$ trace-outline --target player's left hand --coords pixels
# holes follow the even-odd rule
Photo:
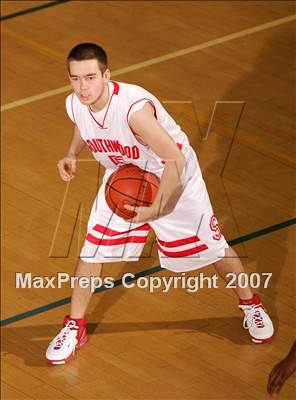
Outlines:
[[[127,210],[135,212],[136,214],[135,216],[127,220],[128,221],[135,223],[140,222],[147,222],[155,219],[159,217],[159,212],[157,208],[152,206],[149,207],[141,206],[138,207],[127,204],[124,206]]]

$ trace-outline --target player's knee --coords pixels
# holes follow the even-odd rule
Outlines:
[[[230,247],[225,248],[223,252],[223,254],[219,254],[219,256],[220,260],[216,261],[219,263],[219,262],[224,260],[224,261],[231,258],[238,258],[238,257],[237,253],[233,250],[233,248],[229,246]]]
[[[78,263],[76,268],[75,275],[79,277],[82,276],[100,276],[102,272],[102,268],[103,264],[101,263],[89,263],[79,259]]]
[[[212,264],[217,268],[221,267],[223,267],[227,264],[228,265],[231,261],[233,257],[235,257],[236,254],[232,248],[230,247],[226,248],[225,247],[223,254],[219,253],[217,261]]]

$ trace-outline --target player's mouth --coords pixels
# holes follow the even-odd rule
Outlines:
[[[89,96],[87,95],[88,96],[83,95],[80,95],[80,98],[84,101],[88,100]]]

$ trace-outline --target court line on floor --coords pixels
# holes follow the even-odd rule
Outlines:
[[[1,327],[9,325],[13,323],[30,317],[50,310],[70,303],[72,297],[67,297],[51,303],[50,303],[28,311],[21,313],[0,321],[0,325]],[[233,246],[240,243],[251,240],[258,237],[277,231],[292,225],[296,224],[296,218],[291,219],[262,229],[229,241],[229,245]],[[141,277],[150,275],[157,272],[164,270],[159,266],[155,266],[155,267],[136,273],[134,278],[126,279],[126,282],[131,282]],[[104,291],[113,289],[115,287],[122,285],[122,279],[117,279],[119,280],[114,281],[114,287],[112,288],[105,288],[104,286],[96,289],[94,293],[99,293]]]
[[[71,1],[69,0],[55,0],[57,1],[52,1],[48,3],[44,4],[34,7],[26,9],[16,12],[6,15],[0,17],[1,22],[2,21],[14,18],[18,16],[21,16],[26,14],[31,13],[47,8],[61,4]]]
[[[296,13],[291,15],[256,26],[223,36],[206,42],[170,53],[123,68],[116,70],[112,73],[112,78],[116,76],[134,71],[170,60],[201,50],[215,46],[239,38],[262,31],[296,20]],[[27,104],[63,93],[71,90],[71,85],[67,85],[62,87],[22,99],[10,103],[4,104],[1,108],[1,112]]]

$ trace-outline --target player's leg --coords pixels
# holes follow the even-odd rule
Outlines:
[[[236,284],[234,290],[239,299],[239,308],[243,311],[245,315],[243,323],[244,328],[248,329],[253,342],[260,343],[271,341],[274,333],[274,330],[272,322],[261,303],[260,298],[258,294],[253,295],[250,286],[240,287],[240,285]],[[225,257],[213,263],[218,274],[227,282],[228,282],[230,278],[228,274],[232,273],[238,276],[240,273],[245,272],[242,264],[237,254],[231,247],[225,249]]]
[[[76,268],[74,278],[74,286],[71,299],[71,313],[64,318],[63,327],[59,333],[50,343],[47,350],[46,355],[48,362],[55,364],[64,364],[71,358],[74,356],[76,350],[82,347],[87,341],[87,325],[85,317],[85,314],[92,295],[91,278],[98,278],[101,276],[102,268],[102,263],[89,263],[79,259]],[[81,277],[88,278],[89,284],[87,285],[80,285],[79,280]]]
[[[229,272],[234,274],[237,275],[244,272],[244,268],[236,252],[230,247],[225,249],[225,256],[213,264],[218,274],[227,282],[230,280]],[[244,300],[249,299],[253,297],[252,291],[248,285],[244,288],[237,285],[234,290],[239,298]]]
[[[75,272],[75,278],[84,277],[100,277],[102,270],[102,265],[106,263],[128,261],[137,261],[144,247],[150,228],[147,224],[132,224],[112,213],[106,203],[104,194],[106,178],[104,177],[103,183],[100,188],[97,198],[94,202],[88,224],[87,232],[85,240]],[[87,340],[85,313],[92,295],[90,286],[83,288],[76,280],[72,296],[70,316],[66,316],[64,320],[64,326],[60,333],[52,340],[47,350],[46,357],[49,362],[56,364],[62,364],[68,361],[74,354],[76,349],[85,344]]]
[[[88,263],[80,259],[79,260],[76,267],[75,276],[77,279],[74,284],[71,301],[71,306],[70,317],[78,319],[84,318],[86,310],[91,298],[92,294],[90,285],[84,287],[79,284],[79,277],[86,277],[90,282],[91,276],[96,278],[101,277],[102,271],[102,263]]]
[[[150,223],[157,236],[160,261],[162,267],[177,272],[183,272],[197,269],[211,264],[215,265],[219,273],[223,278],[228,273],[233,272],[237,274],[244,271],[242,264],[234,251],[230,249],[225,239],[219,229],[218,221],[213,214],[211,203],[197,164],[192,156],[187,171],[190,178],[175,208],[170,214]],[[252,296],[252,291],[248,288],[237,288],[236,292],[239,298],[239,308],[245,312],[244,325],[248,329],[253,341],[260,342],[269,341],[274,333],[272,323],[262,306],[258,295]],[[190,163],[194,165],[192,169]]]

